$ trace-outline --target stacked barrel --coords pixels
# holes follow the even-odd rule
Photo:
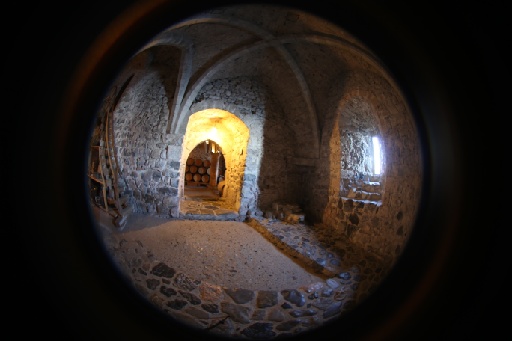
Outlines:
[[[186,184],[189,185],[208,185],[210,178],[210,162],[211,161],[207,160],[188,158],[186,162],[185,176]]]

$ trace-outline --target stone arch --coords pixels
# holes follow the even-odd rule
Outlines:
[[[181,161],[181,174],[185,174],[186,161],[189,154],[197,145],[206,140],[215,141],[220,147],[226,163],[226,168],[225,179],[226,185],[223,192],[224,201],[239,211],[241,205],[247,150],[250,133],[249,129],[242,120],[228,111],[212,108],[204,110],[198,111],[190,115],[186,130],[184,137]],[[184,187],[184,177],[180,177],[180,188]]]
[[[339,127],[340,136],[343,140],[348,132],[359,132],[368,139],[373,135],[380,135],[382,144],[383,156],[382,165],[384,172],[380,179],[382,200],[385,200],[388,180],[397,179],[397,174],[410,174],[397,181],[396,185],[405,179],[410,180],[419,193],[422,167],[421,163],[419,139],[414,120],[403,95],[395,84],[388,79],[384,79],[379,75],[369,72],[353,72],[346,75],[343,84],[343,94],[339,99],[335,109],[336,117],[336,123]],[[356,171],[352,170],[341,177],[346,179],[359,176]],[[405,158],[409,158],[414,161],[406,165],[401,161]],[[391,188],[395,180],[389,182]],[[394,189],[389,193],[395,193]],[[342,192],[346,189],[341,187]]]
[[[333,114],[330,118],[332,129],[324,134],[322,144],[328,155],[325,163],[329,165],[330,179],[316,185],[328,193],[328,199],[317,209],[321,212],[322,222],[337,232],[346,235],[354,242],[361,245],[365,244],[380,248],[382,254],[393,254],[393,246],[404,246],[414,224],[420,196],[423,170],[420,140],[414,118],[405,99],[396,86],[378,75],[368,72],[352,72],[344,76],[333,93],[331,105]],[[379,182],[379,197],[358,197],[345,191],[342,182],[356,174],[344,174],[342,163],[347,156],[343,154],[343,143],[348,142],[345,135],[349,132],[358,132],[369,137],[375,134],[380,135],[384,157],[383,165],[384,171]],[[386,231],[392,228],[393,222],[386,220],[386,216],[400,215],[402,221],[407,221],[401,226],[408,226],[407,230],[400,234],[400,241],[391,239]],[[361,216],[355,224],[346,213],[351,211],[352,206]],[[372,231],[373,242],[368,231]],[[342,94],[336,97],[335,92]],[[366,192],[364,188],[360,190]]]
[[[207,84],[199,94],[187,113],[187,117],[191,117],[189,113],[194,113],[214,108],[231,113],[241,120],[250,130],[249,139],[245,153],[246,166],[243,173],[243,184],[239,212],[240,216],[244,216],[249,212],[254,213],[259,211],[259,200],[263,194],[258,182],[261,176],[261,165],[265,161],[264,148],[264,142],[265,124],[268,120],[278,109],[262,85],[255,79],[244,77],[235,77],[237,78],[219,79]],[[186,135],[185,128],[180,134]],[[267,139],[267,145],[272,142]]]

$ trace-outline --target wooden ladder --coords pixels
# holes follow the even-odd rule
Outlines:
[[[105,144],[104,149],[106,152],[105,158],[108,162],[108,173],[112,183],[113,195],[114,204],[119,217],[122,218],[122,210],[119,199],[120,197],[118,183],[118,174],[119,172],[118,167],[116,150],[115,145],[115,140],[113,130],[113,118],[112,111],[110,110],[106,112],[105,122],[105,132],[104,136],[105,140],[104,142]]]
[[[103,126],[100,135],[100,158],[102,165],[103,174],[105,182],[105,186],[112,190],[112,198],[114,203],[116,214],[114,223],[119,227],[123,227],[125,223],[125,218],[121,205],[118,181],[119,177],[119,170],[117,158],[117,153],[115,145],[115,139],[113,125],[113,112],[122,94],[133,77],[135,75],[131,75],[125,82],[120,90],[116,93],[114,98],[111,96],[106,99],[107,104],[105,113],[103,119]],[[108,203],[105,204],[108,208]]]

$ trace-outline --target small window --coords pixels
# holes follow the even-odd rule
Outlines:
[[[380,175],[381,173],[381,145],[379,140],[378,137],[374,136],[373,138],[372,136],[373,146],[373,157],[374,161],[373,166],[373,171],[375,175]]]

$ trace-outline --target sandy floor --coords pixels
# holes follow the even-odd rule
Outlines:
[[[143,218],[136,219],[132,217],[131,227],[122,232],[117,232],[125,239],[129,241],[140,241],[145,248],[152,251],[156,259],[163,261],[178,272],[182,272],[193,278],[232,288],[243,288],[257,290],[279,290],[307,286],[322,280],[322,278],[308,272],[288,256],[283,253],[250,226],[242,222],[228,221],[167,220],[159,218],[153,218],[145,222]]]

